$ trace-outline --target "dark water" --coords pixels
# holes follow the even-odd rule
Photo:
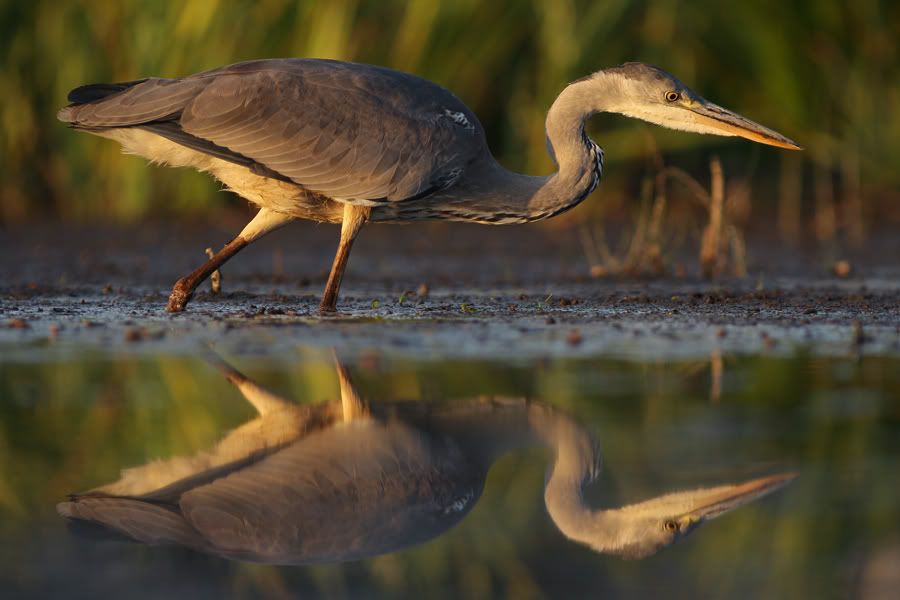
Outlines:
[[[338,367],[330,355],[302,348],[273,362],[252,356],[226,356],[230,365],[289,402],[285,419],[263,419],[208,356],[137,356],[118,360],[87,354],[73,361],[0,365],[0,510],[3,516],[0,573],[5,596],[252,597],[549,597],[891,598],[900,587],[900,360],[885,358],[721,358],[692,362],[629,362],[598,359],[525,362],[442,361],[414,362],[374,354],[341,361],[348,377],[342,400]],[[544,487],[549,465],[573,447],[574,456],[592,464],[602,455],[603,471],[584,493],[592,507],[621,507],[673,492],[743,482],[778,473],[798,472],[792,483],[704,524],[655,555],[636,561],[598,552],[565,536],[545,507]],[[157,546],[105,539],[115,527],[71,528],[56,510],[68,495],[115,483],[131,467],[126,483],[133,491],[104,494],[151,498],[151,509],[181,519],[177,502],[188,491],[227,480],[248,509],[229,525],[219,511],[200,512],[187,544]],[[371,479],[373,465],[382,470],[380,493],[357,495],[352,506],[328,485],[329,468]],[[376,556],[334,564],[275,566],[265,562],[300,562],[314,535],[320,562],[368,554]],[[119,516],[119,538],[149,529],[134,512]],[[287,489],[301,473],[320,490],[311,496]],[[405,454],[388,469],[378,459],[385,443]],[[279,461],[280,469],[243,481],[237,476]],[[424,483],[409,475],[421,462],[431,477]],[[297,441],[320,440],[311,452],[301,453]],[[293,530],[302,532],[300,545],[284,542]],[[255,532],[250,543],[227,532]],[[94,521],[111,517],[95,507]],[[174,539],[156,528],[157,541]],[[390,493],[405,500],[385,503]]]

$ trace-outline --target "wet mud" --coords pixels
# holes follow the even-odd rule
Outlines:
[[[820,254],[763,244],[751,249],[750,277],[710,281],[691,275],[640,278],[592,278],[575,232],[531,227],[490,228],[445,224],[398,227],[380,226],[365,230],[351,257],[336,316],[323,317],[315,312],[337,240],[337,227],[302,224],[282,230],[248,248],[223,268],[222,293],[212,294],[207,281],[182,314],[167,314],[164,307],[173,282],[205,260],[205,247],[221,247],[240,226],[237,222],[213,226],[201,224],[82,227],[46,224],[0,235],[0,359],[39,360],[81,352],[194,352],[199,345],[213,345],[223,350],[287,357],[297,346],[341,347],[344,353],[390,352],[420,358],[457,356],[519,358],[602,355],[650,359],[704,358],[712,354],[900,354],[900,268],[892,263],[894,243],[889,237],[872,244],[864,255],[852,257],[853,272],[848,278],[832,275]]]

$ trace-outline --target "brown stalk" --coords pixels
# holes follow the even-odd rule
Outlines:
[[[211,292],[213,294],[219,294],[221,291],[221,273],[219,269],[217,269],[212,272],[210,276]],[[205,251],[208,257],[211,259],[215,256],[211,248],[207,247]]]
[[[721,242],[723,235],[724,180],[721,163],[718,157],[713,157],[710,162],[711,184],[711,191],[709,207],[709,222],[703,233],[700,252],[700,264],[703,275],[708,278],[712,277],[720,271],[723,260],[721,256]]]

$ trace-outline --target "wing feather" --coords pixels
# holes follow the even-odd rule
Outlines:
[[[198,549],[206,549],[207,544],[179,512],[161,506],[137,499],[111,496],[79,496],[57,505],[57,510],[59,514],[69,519],[88,522],[144,543],[157,545],[162,544],[176,544]]]
[[[91,102],[71,105],[60,112],[60,119],[87,129],[140,126],[162,121],[176,123],[186,135],[180,137],[202,151],[201,139],[220,155],[223,148],[237,155],[239,164],[254,162],[314,192],[343,201],[369,204],[405,200],[437,188],[450,180],[449,174],[463,169],[486,148],[481,128],[475,116],[451,92],[423,79],[375,66],[311,59],[284,59],[240,63],[182,79],[148,79],[118,92],[120,83],[103,86],[111,95],[95,100],[100,92],[79,94]],[[465,114],[465,126],[446,114]]]

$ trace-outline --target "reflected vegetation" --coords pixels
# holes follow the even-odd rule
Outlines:
[[[711,597],[880,597],[894,588],[900,515],[900,361],[891,358],[733,357],[727,354],[696,362],[640,362],[597,358],[517,362],[466,360],[420,361],[369,353],[346,357],[353,384],[341,391],[332,356],[303,348],[275,359],[248,353],[229,357],[252,381],[223,369],[240,390],[206,360],[191,356],[83,356],[51,363],[0,363],[0,584],[14,596],[243,597]],[[605,464],[598,480],[582,489],[585,504],[596,509],[636,505],[676,490],[708,488],[795,469],[801,474],[787,489],[733,511],[666,550],[642,560],[623,560],[572,540],[572,531],[546,503],[547,471],[569,449],[578,471],[595,467],[600,446]],[[392,522],[343,507],[338,516],[320,498],[305,501],[305,508],[321,510],[311,521],[320,531],[369,523],[379,534],[349,547],[301,548],[292,541],[293,513],[276,526],[263,526],[301,480],[315,480],[301,454],[333,452],[326,465],[378,464],[388,449],[417,448],[394,472],[429,465],[442,475],[423,487],[397,486],[406,509]],[[250,527],[219,528],[210,535],[194,531],[189,546],[109,542],[72,534],[55,508],[71,491],[102,490],[107,495],[194,498],[206,525],[224,522],[209,511],[224,506],[262,507],[243,515]],[[316,559],[346,562],[295,567],[259,563]],[[268,546],[244,532],[276,533]],[[223,487],[242,480],[264,493]],[[271,492],[265,477],[274,477],[281,496]],[[92,529],[110,538],[112,528],[96,525]],[[133,540],[139,532],[124,530],[117,537]],[[367,435],[341,445],[362,429]],[[291,477],[273,476],[287,468]]]
[[[79,532],[102,537],[112,534],[151,544],[174,544],[235,559],[281,564],[327,563],[361,559],[394,551],[432,539],[460,522],[480,498],[490,466],[502,455],[515,448],[543,443],[554,451],[544,495],[547,509],[556,526],[569,538],[603,552],[634,558],[648,557],[696,529],[701,524],[778,488],[793,479],[794,474],[779,474],[737,484],[673,493],[616,509],[594,510],[582,498],[582,487],[599,476],[600,456],[596,441],[584,427],[547,405],[522,398],[485,397],[446,405],[439,404],[364,402],[344,366],[336,361],[341,400],[302,407],[263,388],[220,360],[215,362],[260,416],[234,429],[213,448],[190,457],[178,457],[124,470],[120,480],[71,497],[56,508]]]

